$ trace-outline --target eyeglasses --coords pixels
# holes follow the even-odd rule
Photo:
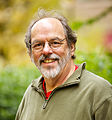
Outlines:
[[[48,43],[48,44],[50,47],[50,48],[55,50],[61,47],[62,44],[64,44],[63,41],[67,38],[62,39],[62,40],[58,38],[57,38],[50,40]],[[45,42],[37,41],[33,42],[35,43],[29,44],[30,45],[32,50],[36,51],[40,52],[38,51],[42,51],[45,45]]]

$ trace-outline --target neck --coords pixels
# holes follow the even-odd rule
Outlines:
[[[56,76],[55,78],[51,79],[44,78],[46,83],[46,88],[47,92],[52,91],[57,87],[63,84],[73,73],[75,68],[73,67],[75,67],[73,61],[73,60],[69,63],[71,64],[67,64],[64,68],[62,72],[61,71],[60,75]],[[63,71],[64,71],[64,72],[63,73]]]

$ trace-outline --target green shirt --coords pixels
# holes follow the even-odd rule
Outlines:
[[[109,82],[98,76],[90,72],[85,69],[85,62],[78,67],[78,68],[69,78],[65,83],[61,85],[54,89],[50,96],[48,100],[45,99],[45,95],[43,90],[42,87],[42,82],[43,78],[41,77],[33,81],[26,91],[24,95],[21,103],[17,112],[16,119],[14,120],[112,120],[112,86]]]

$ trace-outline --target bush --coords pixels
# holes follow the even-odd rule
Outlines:
[[[102,54],[90,53],[86,54],[88,53],[85,53],[78,51],[78,56],[76,60],[76,63],[80,63],[85,62],[87,63],[86,68],[88,70],[106,79],[111,83],[112,83],[112,56],[107,54],[103,54],[102,52]]]
[[[14,120],[17,109],[18,106],[27,87],[31,82],[31,80],[32,80],[38,77],[39,75],[38,71],[34,68],[35,69],[28,67],[18,67],[12,66],[8,66],[4,68],[0,73],[0,93],[1,91],[0,98],[0,120]]]

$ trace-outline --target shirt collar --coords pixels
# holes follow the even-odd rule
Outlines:
[[[77,64],[78,68],[66,81],[61,85],[58,87],[63,87],[75,84],[79,84],[80,83],[80,79],[82,74],[82,72],[85,68],[86,64],[85,62],[83,63],[79,65],[78,66]],[[31,86],[37,89],[41,89],[42,91],[42,84],[44,79],[41,75],[39,78],[32,81]]]

